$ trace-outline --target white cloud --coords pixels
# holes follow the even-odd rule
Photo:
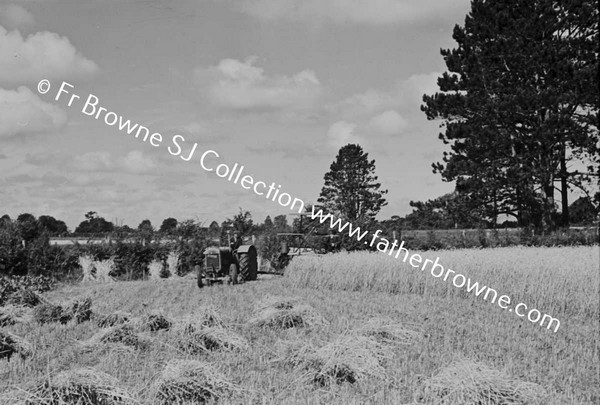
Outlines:
[[[78,52],[66,37],[62,37],[54,33],[46,32],[39,32],[24,38],[19,31],[8,31],[0,25],[0,85],[8,86],[36,82],[42,79],[54,80],[61,79],[79,79],[93,74],[98,70],[98,66],[92,61],[87,59]]]
[[[355,94],[343,100],[332,108],[339,114],[351,117],[362,115],[367,115],[379,112],[383,109],[395,107],[398,103],[397,95],[372,89],[369,89],[363,93]]]
[[[193,121],[185,125],[182,126],[181,129],[191,134],[197,135],[198,134],[203,134],[207,132],[208,132],[207,126],[204,124],[197,121]]]
[[[75,158],[75,169],[87,172],[120,172],[132,174],[146,174],[153,171],[156,167],[155,161],[151,158],[147,156],[141,151],[131,151],[125,156],[121,158],[115,158],[107,151],[95,151],[86,153]]]
[[[347,23],[354,24],[383,25],[413,22],[433,18],[442,18],[458,8],[466,8],[469,4],[468,0],[459,0],[460,4],[455,1],[423,0],[284,0],[230,0],[234,7],[257,18],[267,21],[282,20],[307,22],[312,24],[330,22],[342,24]]]
[[[433,72],[425,74],[419,74],[413,75],[404,80],[400,80],[393,85],[390,89],[385,91],[373,89],[369,89],[362,93],[355,94],[329,107],[330,113],[346,119],[356,119],[356,117],[372,116],[374,114],[380,114],[388,110],[410,111],[412,113],[420,108],[423,94],[433,94],[438,91],[437,78],[442,74],[438,72]]]
[[[146,173],[153,170],[157,166],[152,159],[146,156],[140,151],[130,151],[125,157],[122,164],[126,171],[137,174]]]
[[[15,29],[21,29],[30,27],[35,24],[35,19],[32,14],[28,12],[25,8],[15,4],[9,4],[7,5],[0,5],[0,25],[10,30]]]
[[[27,87],[22,86],[15,90],[7,90],[0,88],[0,138],[4,138],[22,135],[35,134],[53,132],[61,128],[66,124],[67,116],[65,112],[58,107],[43,101]]]
[[[96,172],[101,171],[109,171],[114,169],[115,165],[111,156],[109,152],[105,151],[97,151],[83,154],[75,157],[75,163],[76,169],[84,171]]]
[[[267,76],[262,68],[255,66],[256,58],[252,57],[242,61],[231,59],[221,60],[219,64],[208,69],[197,69],[195,73],[196,80],[200,82],[208,81],[209,92],[211,100],[216,104],[222,107],[238,110],[277,110],[286,108],[301,109],[313,107],[321,92],[321,86],[314,72],[310,70],[304,70],[292,76]]]
[[[402,117],[398,112],[392,110],[388,110],[372,118],[369,122],[368,127],[373,129],[378,132],[384,135],[396,135],[402,133],[408,124],[407,120]]]
[[[331,125],[327,133],[327,137],[329,142],[332,146],[337,148],[345,145],[349,143],[360,143],[359,138],[355,135],[356,125],[345,121],[338,121]]]

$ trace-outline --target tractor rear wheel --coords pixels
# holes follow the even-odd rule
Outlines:
[[[238,284],[238,268],[236,264],[234,263],[233,263],[230,265],[229,272],[230,279],[232,284]]]
[[[257,259],[255,250],[251,250],[247,253],[239,254],[240,274],[242,281],[252,281],[256,280],[257,276]]]

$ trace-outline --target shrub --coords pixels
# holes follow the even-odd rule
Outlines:
[[[160,249],[160,246],[152,244],[132,243],[118,243],[115,248],[114,254],[115,258],[115,267],[114,276],[126,280],[142,279],[145,275],[150,263],[156,256],[157,249]]]

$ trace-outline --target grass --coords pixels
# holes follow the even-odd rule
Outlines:
[[[74,299],[91,298],[93,314],[127,313],[134,329],[137,320],[159,312],[174,323],[172,330],[144,331],[148,344],[143,350],[119,350],[99,343],[84,351],[80,346],[103,331],[94,321],[40,324],[22,321],[4,328],[27,341],[33,350],[31,356],[0,360],[0,404],[16,404],[15,398],[32,383],[49,380],[70,370],[91,369],[118,380],[119,388],[144,405],[186,397],[186,388],[206,379],[207,400],[227,404],[389,404],[450,403],[457,397],[485,404],[515,403],[594,404],[600,401],[598,366],[598,247],[588,247],[437,251],[422,253],[440,255],[440,263],[560,318],[563,325],[556,334],[445,284],[399,263],[387,261],[384,255],[342,254],[292,262],[288,276],[231,286],[216,286],[199,290],[193,280],[175,279],[157,283],[145,281],[67,285],[43,295],[49,301],[59,305]],[[235,350],[202,350],[191,354],[181,349],[175,340],[183,322],[194,321],[200,331],[217,328],[248,343]],[[327,322],[273,328],[256,325],[249,321],[267,307],[288,311],[290,306],[306,305]],[[491,398],[491,393],[513,392],[509,402]],[[451,397],[446,384],[465,388]],[[289,305],[267,297],[289,297]],[[527,390],[515,394],[513,387]],[[319,376],[328,376],[327,385]]]

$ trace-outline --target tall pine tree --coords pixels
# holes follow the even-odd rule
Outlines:
[[[324,178],[325,182],[318,200],[327,210],[349,221],[354,221],[358,220],[365,221],[374,219],[381,208],[387,204],[384,196],[388,190],[380,190],[381,184],[377,182],[378,178],[375,174],[375,161],[368,158],[368,153],[364,152],[361,146],[356,144],[348,144],[340,149],[335,161],[330,165],[330,171],[325,174]]]
[[[593,3],[580,0],[472,0],[472,9],[465,21],[464,27],[456,26],[453,37],[458,44],[456,49],[441,51],[448,69],[438,81],[441,92],[423,98],[425,104],[422,108],[429,119],[443,119],[445,130],[439,138],[451,146],[451,152],[444,155],[443,162],[433,165],[446,181],[457,181],[457,190],[469,194],[474,204],[486,207],[487,216],[494,221],[500,213],[515,216],[521,225],[532,225],[539,229],[554,227],[558,218],[554,195],[555,187],[559,185],[562,203],[562,224],[568,224],[568,190],[574,186],[589,192],[589,176],[600,174],[600,155],[598,129],[598,11]],[[570,168],[577,162],[588,165],[587,171]]]

